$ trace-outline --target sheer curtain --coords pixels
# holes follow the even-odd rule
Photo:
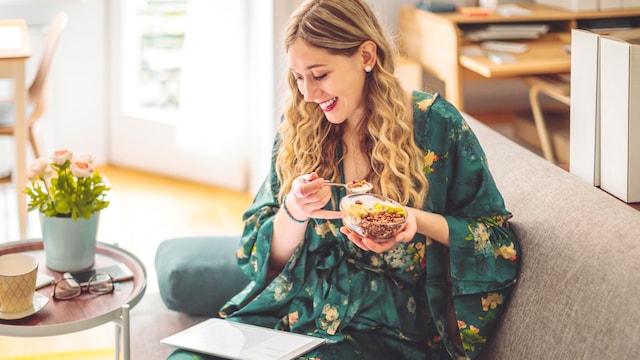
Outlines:
[[[201,153],[222,154],[237,157],[238,165],[246,160],[242,150],[247,126],[248,90],[248,66],[247,62],[248,50],[248,0],[223,1],[193,0],[188,3],[187,24],[184,47],[184,60],[182,69],[181,106],[176,135],[179,146],[192,149]]]
[[[185,37],[180,116],[176,128],[176,142],[178,147],[201,154],[212,155],[220,169],[229,175],[244,172],[246,188],[253,192],[258,188],[268,170],[271,146],[275,129],[274,100],[274,0],[241,0],[227,1],[191,0],[188,5],[188,23]]]

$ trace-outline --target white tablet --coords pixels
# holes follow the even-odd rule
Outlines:
[[[166,338],[162,339],[161,343],[195,352],[232,359],[245,360],[286,360],[295,358],[308,352],[324,343],[325,339],[262,327],[216,318],[211,318]]]

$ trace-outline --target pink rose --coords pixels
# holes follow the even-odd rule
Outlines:
[[[71,162],[85,162],[89,164],[89,165],[93,165],[94,163],[94,157],[91,155],[87,153],[75,153],[73,157],[73,161]]]
[[[49,161],[45,158],[42,157],[35,160],[28,165],[27,171],[27,175],[30,180],[36,180],[44,176],[47,171],[49,165]]]
[[[52,161],[56,164],[59,165],[63,165],[67,160],[71,160],[73,156],[73,153],[67,149],[62,149],[55,151],[52,157]]]
[[[88,162],[83,161],[79,161],[74,159],[74,160],[71,164],[70,168],[71,172],[75,177],[79,178],[83,178],[88,177],[92,174],[94,170],[92,165]]]

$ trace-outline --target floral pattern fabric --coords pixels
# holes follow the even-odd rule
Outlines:
[[[415,140],[424,152],[424,171],[429,181],[429,193],[423,210],[445,215],[450,231],[450,248],[418,234],[409,243],[400,243],[393,249],[383,254],[361,251],[339,232],[341,221],[313,219],[309,222],[304,241],[297,249],[281,273],[269,282],[267,267],[274,217],[280,206],[276,197],[279,187],[272,163],[271,173],[244,216],[245,228],[237,255],[239,266],[252,281],[243,291],[232,298],[220,311],[220,315],[229,319],[299,333],[326,338],[328,343],[306,355],[304,359],[423,359],[476,358],[489,338],[506,307],[519,270],[520,249],[516,237],[509,229],[507,220],[511,217],[488,169],[487,160],[477,139],[459,112],[441,97],[423,92],[413,92]],[[332,188],[333,196],[326,208],[337,210],[340,199],[347,194],[340,188]],[[176,352],[170,359],[177,359],[188,353]]]

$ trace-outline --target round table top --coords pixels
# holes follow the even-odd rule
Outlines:
[[[49,299],[48,303],[41,310],[30,316],[15,320],[0,320],[0,335],[25,337],[58,335],[87,329],[101,325],[107,322],[119,319],[122,313],[122,308],[126,303],[131,309],[140,301],[146,289],[146,270],[142,262],[134,255],[116,246],[98,242],[96,253],[94,268],[102,267],[121,262],[127,265],[134,274],[133,279],[116,283],[115,292],[104,295],[96,295],[85,293],[76,298],[68,300],[56,300],[52,299],[53,285],[46,286],[36,291]],[[0,255],[19,252],[33,254],[39,261],[39,271],[59,279],[63,277],[63,273],[52,270],[46,267],[42,240],[27,240],[22,241],[0,244]]]

